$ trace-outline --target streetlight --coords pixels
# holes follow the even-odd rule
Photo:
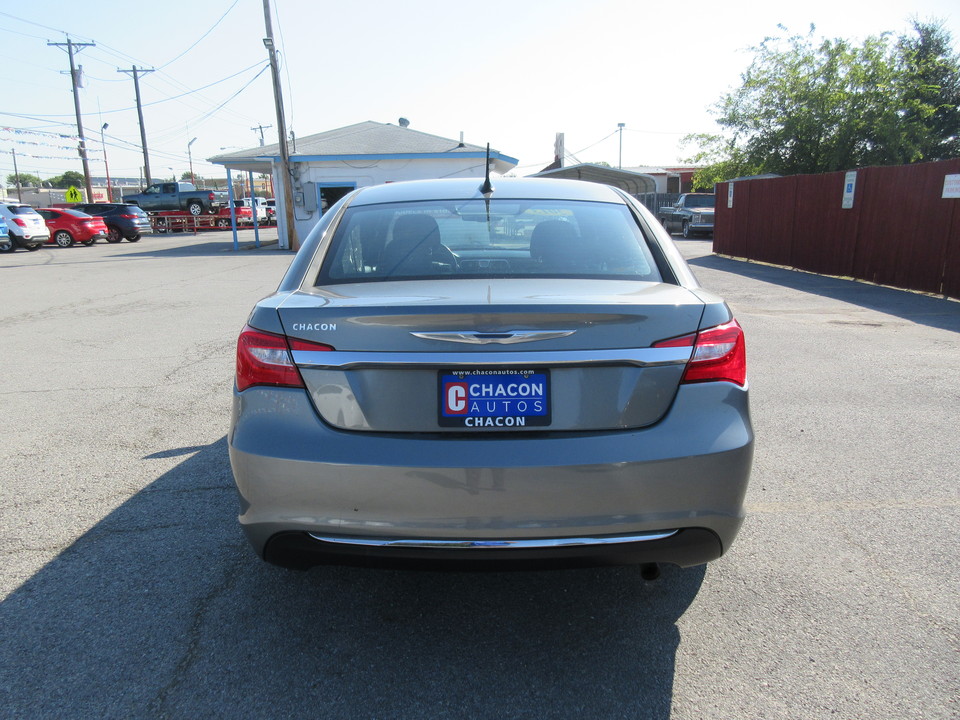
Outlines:
[[[622,123],[618,123],[619,133],[620,137],[619,138],[619,143],[620,147],[619,154],[618,169],[622,169],[622,136],[623,128],[625,127],[625,123],[620,122]]]
[[[108,196],[108,202],[112,202],[112,188],[107,157],[107,153],[104,138],[104,131],[109,127],[109,123],[103,123],[101,130],[101,142],[104,155],[105,169],[106,173]]]
[[[191,140],[190,140],[187,146],[188,152],[189,163],[191,179],[192,184],[196,185],[195,177],[193,171],[192,162],[192,158],[191,145],[198,139],[195,137]]]

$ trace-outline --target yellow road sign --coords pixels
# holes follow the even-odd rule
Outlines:
[[[80,191],[75,186],[71,186],[65,193],[65,200],[70,203],[77,203],[82,202],[82,195]]]

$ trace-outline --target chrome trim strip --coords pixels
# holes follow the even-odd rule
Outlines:
[[[477,332],[473,331],[455,332],[410,332],[413,336],[424,339],[473,344],[513,344],[567,337],[573,335],[577,330],[547,331],[518,331],[492,332]]]
[[[598,546],[651,541],[664,539],[677,535],[678,529],[625,536],[561,538],[528,540],[499,540],[405,539],[367,538],[343,536],[329,536],[316,533],[307,534],[317,540],[334,544],[373,547],[381,547],[459,549],[524,549],[557,548],[575,546]]]
[[[458,367],[542,366],[557,367],[574,366],[629,365],[641,367],[683,365],[689,361],[692,351],[692,347],[666,347],[662,348],[645,348],[567,351],[489,352],[444,353],[440,352],[356,352],[295,350],[292,354],[295,363],[302,368],[347,370],[369,368],[433,367],[437,368]]]

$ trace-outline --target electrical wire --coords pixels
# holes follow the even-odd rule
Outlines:
[[[246,87],[269,67],[269,64],[261,60],[254,64],[222,79],[196,89],[183,93],[180,95],[168,97],[163,99],[141,104],[141,107],[148,107],[183,98],[227,81],[264,63],[264,65],[258,73],[244,87]],[[74,116],[69,114],[45,114],[43,115],[34,115],[29,119],[50,118],[68,118]],[[129,111],[137,109],[136,105],[131,107],[102,111],[98,111],[98,114],[112,114]],[[0,113],[17,117],[28,117],[12,113],[7,113],[0,111]],[[82,113],[82,116],[92,115],[95,113]]]
[[[234,8],[238,4],[239,0],[234,0],[234,1],[221,17],[216,21],[212,27],[208,30],[194,43],[174,58],[159,66],[157,69],[160,70],[168,66],[185,55],[193,49],[214,30],[219,26],[219,25]]]

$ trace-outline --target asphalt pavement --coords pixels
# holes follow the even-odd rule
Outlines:
[[[635,568],[503,573],[444,573],[322,568],[299,574],[265,565],[252,554],[240,532],[226,447],[235,339],[254,302],[275,289],[293,254],[277,249],[275,229],[266,229],[259,250],[246,230],[236,252],[229,233],[145,237],[139,242],[0,254],[0,718],[774,718],[943,719],[960,717],[960,581],[955,569],[959,548],[960,302],[713,256],[708,241],[676,240],[703,284],[726,298],[747,334],[751,399],[757,442],[746,524],[729,554],[706,567],[666,570],[658,581],[644,582]]]

